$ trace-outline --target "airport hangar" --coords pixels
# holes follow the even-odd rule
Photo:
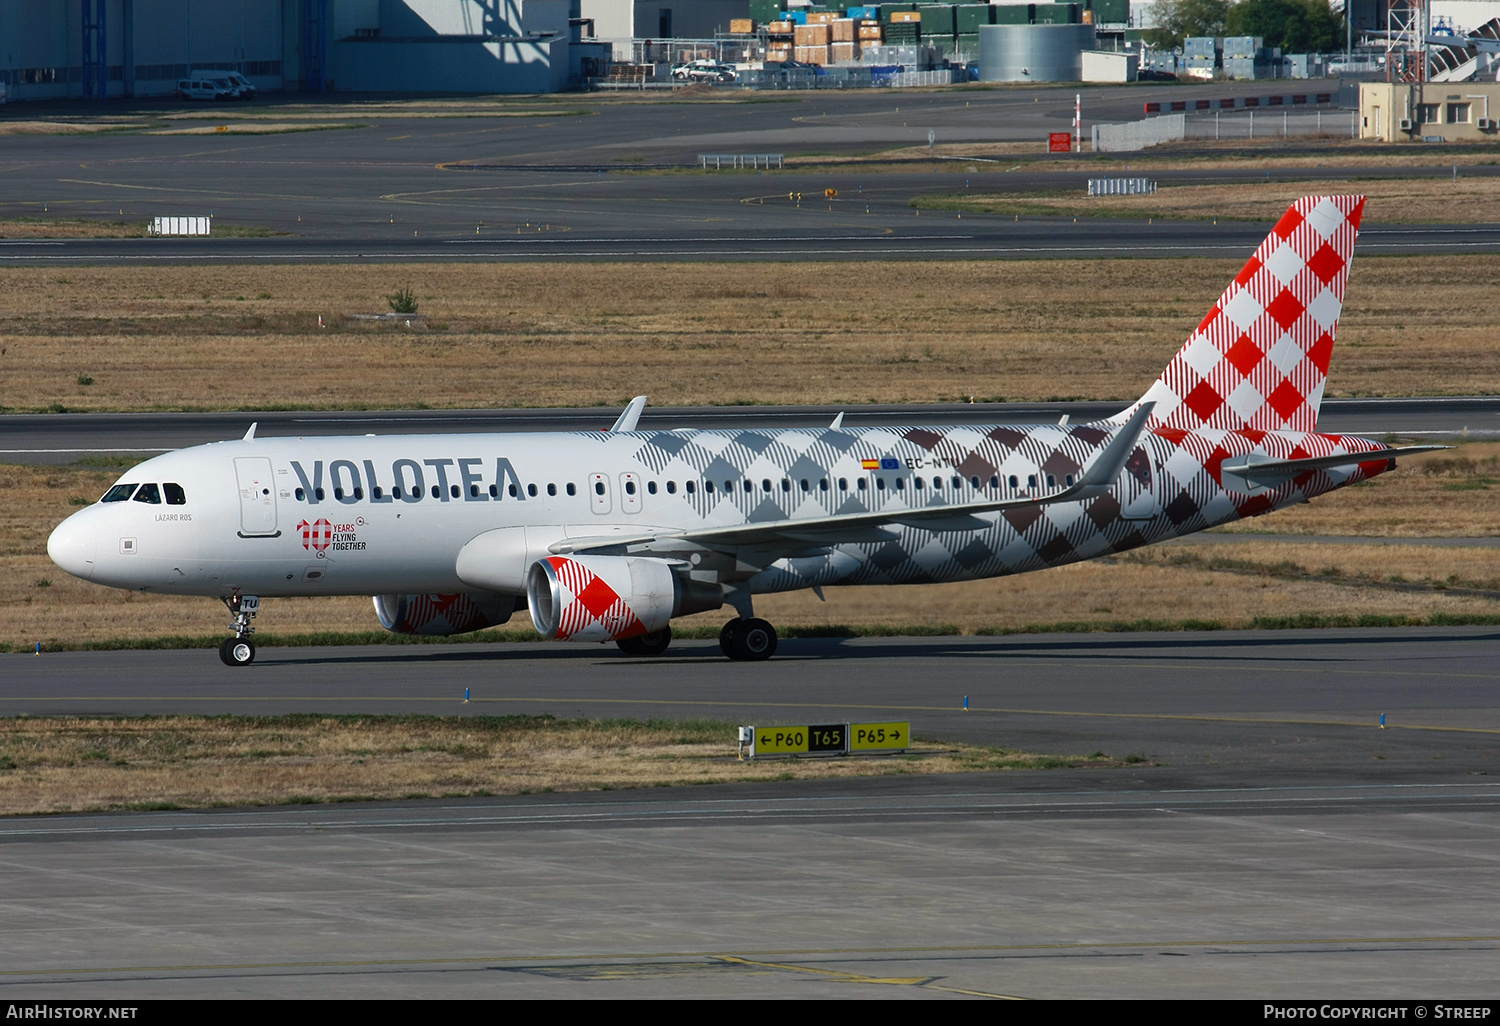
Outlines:
[[[195,69],[238,70],[261,91],[547,93],[560,91],[584,75],[589,60],[608,61],[616,47],[628,54],[632,38],[659,35],[703,39],[728,31],[730,19],[747,16],[749,0],[441,0],[245,0],[232,4],[201,0],[0,0],[0,86],[10,100],[174,96],[179,81]]]

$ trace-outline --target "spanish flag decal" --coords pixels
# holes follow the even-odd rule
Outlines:
[[[861,461],[861,466],[863,470],[878,470],[881,466],[881,461],[878,459],[865,459]]]

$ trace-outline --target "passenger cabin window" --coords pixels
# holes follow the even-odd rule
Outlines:
[[[160,490],[157,484],[143,484],[134,496],[134,501],[152,504],[161,504],[161,499]]]
[[[171,483],[164,483],[163,487],[166,503],[170,505],[186,505],[185,491],[179,484]]]
[[[570,482],[566,486],[566,491],[569,496],[573,496],[576,495],[576,488],[575,484]]]
[[[111,487],[100,500],[105,503],[127,501],[138,485],[133,484],[117,484]]]

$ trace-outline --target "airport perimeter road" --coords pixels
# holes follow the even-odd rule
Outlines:
[[[0,415],[0,464],[67,464],[91,454],[147,454],[243,436],[251,423],[257,423],[257,438],[342,435],[604,430],[617,418],[616,409],[536,409],[385,411],[290,411],[141,414]],[[647,407],[640,420],[641,429],[824,427],[842,412],[849,427],[920,423],[973,424],[1056,422],[1065,413],[1072,421],[1098,420],[1119,412],[1125,404],[1106,402],[1072,402],[784,407]],[[1388,433],[1443,439],[1454,436],[1486,438],[1500,434],[1500,396],[1324,400],[1318,425],[1323,431],[1381,437]]]
[[[227,669],[212,650],[44,653],[0,655],[0,714],[291,713],[553,714],[558,716],[712,718],[746,725],[909,720],[916,736],[1075,756],[1101,751],[1119,759],[1132,754],[1176,767],[1236,767],[1276,782],[1462,780],[1467,773],[1500,774],[1500,633],[1494,628],[1405,628],[1366,630],[783,640],[775,658],[765,664],[730,663],[712,642],[677,641],[666,655],[652,659],[625,657],[611,645],[523,644],[280,649],[262,647],[250,668]]]
[[[1438,786],[1265,788],[1165,773],[1154,788],[1139,774],[1048,773],[801,783],[262,810],[22,818],[0,824],[0,856],[7,870],[6,928],[0,935],[0,989],[6,1000],[189,997],[515,998],[520,997],[1142,998],[1493,999],[1500,990],[1494,836],[1500,825],[1500,785],[1478,777]]]

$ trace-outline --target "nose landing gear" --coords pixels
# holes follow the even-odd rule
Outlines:
[[[220,658],[228,666],[244,666],[250,664],[255,658],[256,647],[249,637],[254,631],[249,621],[257,614],[259,601],[257,596],[243,596],[238,595],[222,599],[234,619],[230,626],[236,637],[225,640],[219,647]]]

